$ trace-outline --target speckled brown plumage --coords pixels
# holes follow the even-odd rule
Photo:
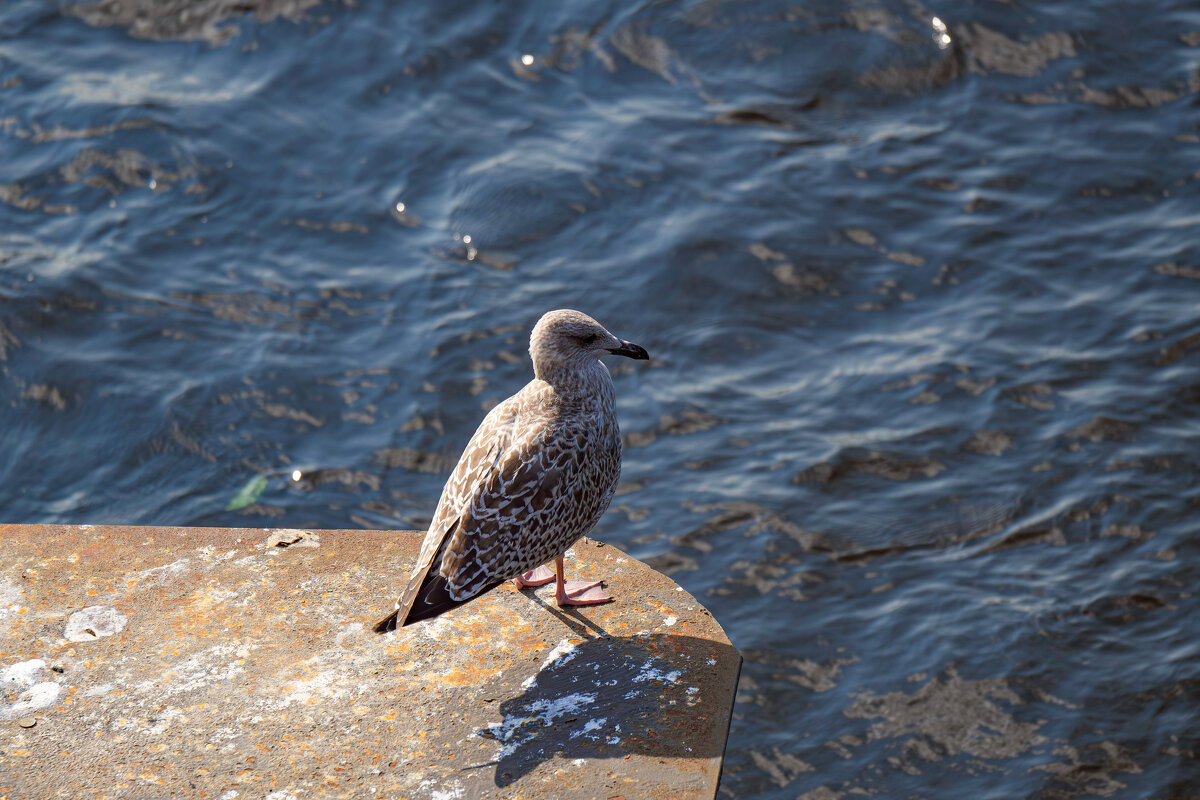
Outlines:
[[[644,349],[616,338],[591,318],[577,311],[561,310],[547,313],[533,329],[530,348],[536,377],[517,393],[492,409],[475,432],[444,488],[407,587],[396,603],[396,611],[375,626],[381,632],[440,614],[538,566],[561,556],[574,542],[592,530],[609,505],[620,475],[621,449],[611,377],[598,356],[609,353],[647,359]]]

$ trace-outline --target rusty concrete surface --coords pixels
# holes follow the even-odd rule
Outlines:
[[[21,798],[407,798],[712,798],[716,789],[741,658],[706,609],[671,581],[613,547],[584,539],[566,559],[572,577],[605,578],[616,603],[562,611],[551,601],[552,586],[522,593],[507,585],[449,614],[381,637],[369,624],[386,613],[416,553],[420,533],[405,532],[0,525],[0,799]]]

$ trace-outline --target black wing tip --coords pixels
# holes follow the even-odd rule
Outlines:
[[[374,624],[373,629],[375,633],[386,634],[423,620],[434,618],[445,612],[464,604],[466,600],[455,600],[449,594],[447,583],[440,575],[432,575],[425,578],[419,590],[416,602],[411,605],[402,621],[399,608]]]
[[[450,596],[446,580],[439,575],[427,576],[419,591],[416,599],[403,622],[399,627],[404,627],[417,622],[436,617],[467,602],[466,600],[456,600]]]
[[[459,600],[451,597],[446,579],[439,575],[429,575],[424,581],[413,604],[403,622],[397,625],[393,622],[394,627],[405,627],[414,623],[433,618],[476,599],[499,586],[503,581],[491,581],[482,589],[466,599]]]
[[[431,619],[473,600],[499,586],[504,581],[500,580],[490,582],[469,598],[460,600],[451,597],[448,582],[441,575],[433,574],[425,577],[418,591],[414,602],[410,603],[406,613],[401,620],[399,607],[374,625],[373,629],[376,633],[385,634],[424,620]]]
[[[388,633],[397,629],[397,622],[399,611],[398,608],[385,618],[379,621],[373,626],[373,630],[377,633],[382,634]]]

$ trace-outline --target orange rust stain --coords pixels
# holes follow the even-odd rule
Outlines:
[[[483,674],[477,669],[456,668],[443,675],[439,675],[430,673],[426,674],[422,680],[431,680],[443,686],[478,686],[481,682],[487,680],[489,675]]]

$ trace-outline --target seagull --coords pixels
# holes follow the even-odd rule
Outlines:
[[[621,440],[615,412],[614,388],[608,369],[599,359],[608,353],[646,361],[649,353],[639,345],[617,338],[591,317],[578,311],[563,309],[544,314],[532,331],[530,345],[535,377],[516,394],[494,407],[476,430],[447,481],[407,585],[391,613],[373,627],[380,634],[436,616],[476,598],[510,579],[520,588],[555,582],[555,600],[559,606],[586,606],[612,601],[598,582],[565,581],[563,555],[570,546],[593,529],[611,502],[621,471]]]

